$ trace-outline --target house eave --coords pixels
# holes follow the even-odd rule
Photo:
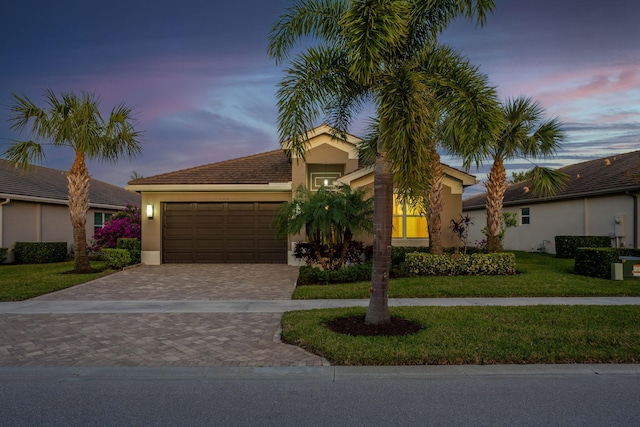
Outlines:
[[[19,201],[39,203],[51,204],[68,206],[68,200],[57,199],[23,195],[12,194],[8,194],[0,193],[0,199],[9,199],[12,201]],[[124,208],[124,205],[115,205],[98,203],[94,203],[90,202],[89,205],[90,208],[99,209],[120,210]]]

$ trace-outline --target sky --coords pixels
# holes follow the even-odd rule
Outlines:
[[[133,160],[122,159],[116,164],[89,161],[91,177],[119,186],[125,186],[133,174],[148,176],[278,149],[276,86],[283,76],[283,66],[277,66],[266,54],[269,30],[279,15],[292,3],[288,0],[182,1],[114,0],[109,3],[73,0],[54,2],[41,0],[34,2],[6,2],[0,10],[0,154],[14,141],[32,138],[11,130],[8,120],[12,94],[23,94],[43,106],[43,90],[92,92],[99,96],[104,114],[121,102],[136,109],[136,129],[142,131],[143,153]],[[440,39],[463,53],[488,76],[501,99],[525,95],[538,101],[549,117],[556,117],[562,122],[567,138],[555,157],[538,163],[554,167],[640,149],[640,2],[632,0],[495,0],[496,9],[483,28],[463,20],[454,22]],[[48,149],[42,165],[67,171],[74,159],[69,151]],[[532,163],[519,159],[507,163],[508,174],[532,168]],[[364,135],[365,115],[356,120],[350,133]],[[468,171],[483,180],[491,165]],[[442,162],[461,168],[461,160],[445,155]],[[465,197],[484,191],[481,183],[465,191]]]

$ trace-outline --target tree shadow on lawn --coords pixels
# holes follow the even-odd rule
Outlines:
[[[410,335],[418,332],[423,328],[421,324],[399,317],[391,317],[391,322],[387,324],[376,325],[365,323],[365,316],[351,316],[349,317],[343,317],[332,320],[324,324],[325,327],[337,333],[353,336],[399,336]]]

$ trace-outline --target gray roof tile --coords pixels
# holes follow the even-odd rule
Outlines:
[[[67,179],[64,171],[33,165],[25,172],[12,168],[7,160],[0,159],[0,194],[12,195],[19,199],[19,196],[52,199],[64,202],[68,201]],[[91,204],[109,205],[123,207],[129,204],[140,206],[141,198],[139,194],[121,188],[92,178],[90,182],[89,199]]]
[[[292,170],[291,163],[286,156],[283,150],[272,151],[181,170],[130,181],[129,185],[196,184],[254,184],[284,183],[292,181]]]

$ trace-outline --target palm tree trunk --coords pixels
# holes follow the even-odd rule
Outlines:
[[[429,202],[427,216],[429,236],[429,249],[431,254],[438,255],[442,254],[442,223],[441,216],[443,208],[443,200],[442,193],[444,174],[439,155],[434,148],[432,154],[433,170],[430,179],[428,202]]]
[[[490,253],[496,253],[501,251],[500,231],[501,227],[504,194],[507,186],[506,181],[506,172],[502,158],[495,158],[486,184],[487,192],[486,206],[487,224],[487,251]]]
[[[366,324],[381,324],[390,323],[390,314],[388,306],[388,286],[391,251],[392,220],[393,212],[393,176],[383,155],[379,153],[376,160],[374,179],[374,222],[373,257],[373,266],[369,305],[365,320]]]
[[[79,273],[92,271],[87,252],[86,223],[86,217],[89,207],[89,191],[90,177],[85,162],[83,153],[77,153],[74,162],[67,174],[69,197],[69,209],[73,232],[75,256],[75,266],[74,271]]]

